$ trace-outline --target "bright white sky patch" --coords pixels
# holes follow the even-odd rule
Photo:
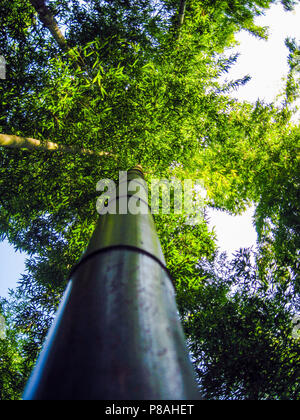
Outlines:
[[[269,26],[269,37],[267,41],[256,38],[245,31],[240,32],[236,37],[240,44],[232,50],[240,53],[237,63],[232,68],[230,72],[230,79],[241,78],[248,73],[252,79],[247,84],[241,87],[231,95],[240,100],[246,100],[250,102],[254,102],[259,98],[269,102],[273,101],[284,86],[283,78],[287,75],[289,68],[287,62],[288,50],[285,45],[285,39],[288,37],[295,38],[298,42],[300,39],[300,3],[296,6],[294,11],[290,12],[285,12],[281,4],[271,6],[264,16],[257,17],[255,21],[259,26]]]
[[[211,209],[208,210],[209,223],[210,227],[214,228],[217,238],[217,243],[220,248],[220,251],[226,251],[229,256],[240,248],[247,248],[252,246],[255,248],[257,237],[256,231],[252,223],[252,221],[254,210],[254,206],[246,211],[243,215],[232,216],[222,211]]]

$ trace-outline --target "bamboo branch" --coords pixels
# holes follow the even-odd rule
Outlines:
[[[32,138],[26,137],[22,137],[14,135],[0,134],[0,147],[2,146],[12,148],[49,151],[59,151],[72,154],[80,154],[87,155],[115,157],[115,155],[109,152],[100,151],[100,152],[93,151],[89,149],[82,148],[75,146],[68,146],[59,144],[49,141],[42,141]]]

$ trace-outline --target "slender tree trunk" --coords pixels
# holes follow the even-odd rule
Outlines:
[[[49,141],[42,141],[32,138],[26,137],[22,137],[14,135],[0,134],[0,146],[23,149],[51,151],[59,151],[67,153],[75,154],[92,155],[102,157],[100,156],[116,157],[111,153],[102,151],[98,152],[88,149],[82,148],[75,146],[68,146],[59,144]]]
[[[37,12],[40,20],[49,30],[59,46],[64,52],[68,52],[69,48],[66,40],[59,27],[55,18],[50,10],[46,5],[44,0],[29,0]]]

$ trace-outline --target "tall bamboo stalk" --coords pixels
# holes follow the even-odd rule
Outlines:
[[[172,400],[200,399],[185,342],[184,334],[178,317],[173,284],[168,272],[151,213],[146,200],[146,188],[141,168],[137,167],[127,172],[127,178],[121,180],[117,189],[117,195],[109,200],[108,208],[113,209],[117,202],[117,211],[115,215],[108,212],[100,216],[99,221],[86,251],[79,262],[72,271],[71,278],[48,338],[24,393],[24,399],[29,400],[63,399],[74,400]],[[134,206],[143,205],[144,214],[126,214],[124,204]],[[134,181],[139,192],[133,195],[128,190],[128,183]]]

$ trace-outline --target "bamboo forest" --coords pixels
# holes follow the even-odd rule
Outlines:
[[[231,95],[248,84],[250,75],[232,80],[228,75],[238,61],[238,53],[230,52],[237,44],[237,34],[244,30],[256,39],[267,40],[268,28],[256,24],[256,18],[264,14],[275,4],[281,4],[282,14],[290,13],[298,2],[289,0],[0,0],[0,239],[26,255],[26,268],[14,290],[6,297],[0,297],[0,400],[44,399],[101,399],[300,400],[300,216],[300,128],[296,105],[300,95],[300,44],[293,38],[285,39],[288,67],[280,102],[244,101]],[[210,229],[208,210],[214,209],[233,216],[241,215],[251,207],[255,208],[253,221],[257,235],[256,247],[236,249],[232,257],[219,249],[215,231]],[[117,186],[114,201],[122,199],[120,174],[140,184],[136,202],[145,204],[146,214],[99,214],[108,207],[102,180]],[[36,365],[55,322],[63,326],[54,335],[47,360]],[[170,187],[169,207],[163,212],[167,194],[162,189],[154,206],[153,179]],[[193,206],[184,206],[178,201],[193,183],[188,199]],[[62,321],[57,322],[57,309],[68,299]],[[42,393],[44,378],[52,376],[50,389]],[[24,392],[31,378],[37,393]],[[141,197],[141,185],[150,190],[149,197]],[[200,183],[206,198],[199,197],[196,187]],[[125,192],[126,204],[130,204],[134,194]],[[1,282],[7,276],[1,267]]]

